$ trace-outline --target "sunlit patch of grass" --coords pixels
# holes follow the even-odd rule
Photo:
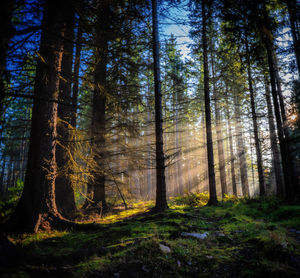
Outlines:
[[[153,206],[153,201],[142,201],[132,204],[126,211],[125,209],[119,212],[113,214],[107,215],[97,221],[102,224],[107,224],[114,223],[118,221],[123,220],[130,217],[134,217],[134,216],[145,212],[149,210],[149,208]]]
[[[209,196],[208,192],[201,192],[194,193],[190,192],[186,192],[183,196],[174,197],[170,198],[170,204],[173,205],[183,205],[193,207],[200,207],[206,205],[208,201],[209,197]]]
[[[37,243],[49,239],[47,240],[52,240],[50,241],[55,242],[55,238],[60,238],[70,233],[66,231],[59,231],[53,230],[50,232],[40,232],[32,234],[24,234],[18,237],[14,238],[15,237],[10,238],[11,241],[16,244],[22,247],[25,247],[33,243]]]
[[[80,278],[85,276],[85,273],[89,273],[90,271],[94,271],[98,269],[102,269],[105,266],[110,264],[111,262],[110,258],[106,257],[99,257],[95,256],[91,258],[88,261],[79,263],[79,264],[72,268],[72,276],[76,278]]]

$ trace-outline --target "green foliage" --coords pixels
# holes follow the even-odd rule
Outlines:
[[[24,182],[19,179],[18,179],[15,187],[12,187],[8,188],[8,193],[5,199],[0,200],[0,223],[2,223],[7,220],[14,210],[21,196],[23,190],[24,184]]]
[[[204,192],[198,193],[187,192],[185,195],[172,198],[171,199],[171,204],[178,205],[183,205],[196,207],[194,206],[201,206],[205,205],[208,201],[209,197],[208,192]]]

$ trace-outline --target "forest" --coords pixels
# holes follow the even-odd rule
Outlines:
[[[0,0],[0,276],[5,277],[214,277],[285,277],[294,278],[300,276],[300,0],[21,0]]]

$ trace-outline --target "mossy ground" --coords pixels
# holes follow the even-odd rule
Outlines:
[[[63,232],[39,233],[32,235],[25,235],[9,239],[23,251],[26,258],[21,260],[14,265],[1,270],[4,277],[163,277],[294,277],[300,277],[300,248],[297,236],[300,229],[300,206],[290,206],[282,204],[279,200],[271,198],[261,199],[241,199],[229,198],[216,207],[210,207],[202,206],[207,196],[194,194],[171,200],[170,207],[165,213],[155,214],[144,213],[153,204],[140,202],[133,205],[131,209],[93,220],[102,224],[102,228],[96,232]],[[182,232],[193,233],[209,233],[205,239],[183,236]],[[165,253],[160,249],[160,244],[170,247],[171,252]]]

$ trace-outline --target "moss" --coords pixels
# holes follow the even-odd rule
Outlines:
[[[90,259],[90,260],[86,262],[82,262],[78,264],[72,268],[72,276],[76,278],[80,278],[85,276],[85,274],[93,271],[100,270],[104,268],[104,266],[109,265],[111,262],[109,258],[105,257],[106,258],[102,258],[95,256],[91,258]]]
[[[45,258],[46,265],[44,269],[37,265],[25,266],[21,269],[25,273],[31,273],[35,275],[48,271],[58,272],[47,258],[55,256],[62,260],[62,268],[69,276],[78,277],[96,276],[101,277],[113,277],[115,273],[121,277],[133,277],[138,275],[145,277],[260,277],[271,274],[275,277],[284,273],[283,277],[291,277],[299,269],[291,264],[291,258],[297,262],[300,251],[296,241],[287,232],[286,227],[296,227],[298,214],[298,206],[285,206],[275,199],[260,198],[256,200],[229,198],[218,206],[212,207],[197,205],[189,206],[177,198],[176,202],[172,202],[169,209],[165,213],[151,214],[144,214],[150,207],[152,203],[140,203],[133,205],[131,209],[107,216],[99,220],[102,224],[102,229],[96,232],[63,232],[41,233],[34,235],[25,235],[19,238],[13,238],[14,243],[30,253]],[[209,236],[204,240],[180,236],[183,231],[200,233],[208,232]],[[75,254],[95,248],[96,252],[87,252],[87,255],[79,257],[81,261],[69,259]],[[163,253],[160,249],[159,244],[163,244],[171,249],[171,253]],[[96,250],[104,246],[107,250],[102,253]],[[284,218],[290,213],[289,220]],[[276,269],[275,264],[280,264]],[[10,273],[8,268],[5,273]]]

